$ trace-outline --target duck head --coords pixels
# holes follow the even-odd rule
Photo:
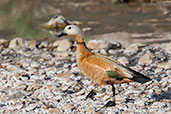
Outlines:
[[[61,34],[57,35],[57,37],[59,37],[66,36],[66,35],[75,37],[77,42],[84,42],[83,38],[83,34],[80,29],[80,28],[75,25],[67,25],[64,29]]]
[[[52,30],[50,31],[55,30],[57,31],[55,32],[57,32],[62,29],[64,29],[64,27],[71,24],[71,22],[67,20],[61,15],[57,15],[59,14],[56,15],[50,19],[47,23],[43,24],[43,28],[47,30]]]

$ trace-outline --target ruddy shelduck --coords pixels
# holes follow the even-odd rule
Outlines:
[[[115,88],[113,84],[118,84],[134,82],[145,83],[151,80],[150,78],[134,70],[123,65],[117,61],[109,58],[105,56],[95,53],[91,52],[87,47],[84,40],[83,35],[83,34],[79,28],[75,25],[67,25],[60,35],[56,36],[59,37],[65,36],[67,35],[75,37],[75,39],[77,43],[77,54],[76,52],[77,60],[77,64],[79,68],[80,71],[86,76],[95,82],[102,86],[108,84],[112,86],[113,98],[113,100],[108,102],[107,102],[105,106],[115,106]],[[87,96],[91,96],[92,92]]]
[[[48,22],[42,24],[42,27],[50,32],[50,34],[54,35],[55,36],[59,34],[59,32],[60,32],[68,25],[79,25],[83,23],[78,21],[73,21],[67,20],[64,16],[57,14],[51,18]]]
[[[55,36],[58,32],[62,31],[67,25],[71,25],[72,23],[72,22],[64,18],[62,15],[57,14],[51,18],[47,23],[42,24],[42,27],[47,30],[53,35]]]

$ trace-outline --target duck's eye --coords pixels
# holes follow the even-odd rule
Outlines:
[[[68,29],[71,29],[71,27],[68,27]]]
[[[59,15],[55,15],[54,18],[57,18],[58,16]]]

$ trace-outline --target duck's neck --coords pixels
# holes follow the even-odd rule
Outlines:
[[[84,40],[82,35],[78,35],[76,36],[77,48],[77,62],[81,62],[84,58],[89,56],[93,54],[92,53],[87,47]]]

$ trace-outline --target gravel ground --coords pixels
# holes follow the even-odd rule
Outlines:
[[[80,73],[76,63],[76,48],[74,43],[67,40],[59,41],[50,44],[47,42],[42,42],[38,43],[35,41],[25,41],[21,39],[15,39],[10,42],[3,40],[0,41],[0,83],[0,113],[9,114],[48,114],[52,113],[63,114],[84,114],[82,113],[91,114],[91,113],[100,114],[167,114],[171,113],[171,55],[162,48],[158,46],[152,47],[147,45],[133,44],[129,46],[125,49],[115,44],[111,45],[106,43],[107,48],[101,49],[94,49],[95,52],[100,52],[112,58],[117,60],[126,65],[150,77],[153,80],[142,85],[138,83],[122,84],[115,85],[116,89],[116,101],[117,105],[114,107],[102,108],[105,103],[111,99],[112,94],[111,87],[107,85],[102,87],[107,89],[105,93],[97,93],[94,99],[85,99],[86,95],[93,89],[101,90],[103,88],[87,78],[81,73]]]

